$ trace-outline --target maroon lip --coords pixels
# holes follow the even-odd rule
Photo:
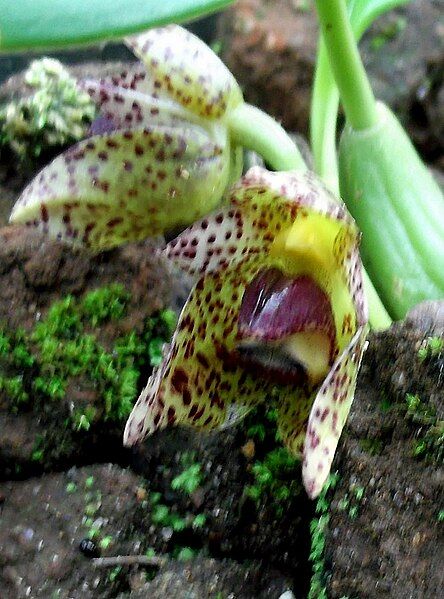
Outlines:
[[[279,384],[294,384],[300,386],[310,383],[305,367],[286,351],[284,341],[291,335],[306,331],[318,331],[326,334],[330,339],[331,347],[333,352],[335,333],[334,320],[329,297],[311,277],[304,275],[293,278],[286,276],[277,267],[260,271],[245,290],[241,306],[238,323],[238,344],[236,350],[240,360],[250,373],[263,376]]]
[[[334,335],[334,320],[329,297],[312,278],[306,275],[291,278],[285,275],[277,268],[271,268],[260,271],[245,290],[241,305],[238,323],[238,340],[253,339],[265,341],[276,341],[301,331],[322,331],[332,338]]]

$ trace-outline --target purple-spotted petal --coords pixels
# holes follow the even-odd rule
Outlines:
[[[249,407],[263,400],[271,393],[272,385],[241,366],[236,346],[237,318],[242,290],[258,269],[257,259],[251,259],[226,272],[223,278],[217,273],[207,274],[198,280],[181,314],[171,347],[162,364],[161,370],[152,377],[130,416],[125,433],[125,444],[133,444],[152,432],[169,424],[185,424],[209,429],[223,426],[233,421],[233,415],[243,415]]]
[[[128,38],[127,42],[134,52],[145,64],[155,90],[160,94],[166,93],[189,110],[200,116],[210,118],[219,118],[242,102],[242,94],[234,77],[218,57],[198,38],[179,26],[171,25],[161,28],[153,29],[145,33]]]
[[[173,126],[184,126],[188,123],[193,122],[198,123],[198,118],[192,113],[175,101],[167,96],[157,97],[137,91],[116,86],[112,86],[109,82],[90,80],[83,80],[80,85],[96,103],[102,117],[112,122],[115,129],[131,129],[154,125]]]
[[[242,260],[246,254],[266,253],[279,233],[290,226],[298,218],[305,218],[311,213],[325,215],[335,221],[342,222],[352,230],[357,244],[358,235],[353,221],[343,206],[311,172],[299,173],[295,172],[273,173],[258,167],[252,167],[231,191],[228,205],[191,226],[166,247],[166,255],[184,270],[193,274],[208,272]]]
[[[338,442],[353,400],[359,368],[366,345],[366,337],[369,329],[365,326],[358,329],[348,346],[334,364],[329,374],[317,393],[312,406],[308,422],[304,449],[303,472],[304,485],[310,497],[314,498],[319,494],[328,476]]]
[[[11,222],[24,223],[49,233],[53,236],[76,243],[84,243],[95,249],[110,247],[126,241],[141,239],[190,222],[218,204],[225,188],[230,183],[230,147],[224,131],[219,129],[212,138],[206,130],[189,125],[186,129],[158,127],[119,131],[86,139],[59,156],[37,176],[21,195],[12,212]]]

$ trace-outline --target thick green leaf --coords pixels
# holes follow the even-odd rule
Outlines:
[[[49,48],[96,42],[101,40],[120,37],[156,26],[188,20],[216,11],[230,4],[232,0],[21,0],[14,2],[7,0],[0,0],[0,51],[7,52]]]

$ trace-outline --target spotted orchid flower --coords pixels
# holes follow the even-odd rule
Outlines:
[[[159,368],[154,372],[136,404],[126,426],[124,443],[131,446],[150,434],[169,425],[185,424],[205,429],[220,428],[240,418],[254,405],[277,397],[278,427],[281,438],[292,454],[303,458],[303,481],[311,498],[318,495],[329,473],[337,444],[351,405],[367,332],[367,309],[362,286],[362,267],[358,251],[359,236],[354,222],[342,204],[310,173],[274,173],[255,167],[231,190],[228,204],[192,226],[167,245],[164,253],[174,263],[197,279],[181,315],[175,334]]]
[[[11,221],[40,229],[54,237],[98,249],[110,247],[129,240],[137,240],[188,224],[214,209],[220,202],[226,188],[239,178],[242,166],[241,149],[231,139],[226,123],[227,115],[243,101],[241,90],[232,75],[215,54],[198,38],[178,26],[171,25],[128,38],[127,43],[144,64],[132,74],[126,73],[96,81],[83,81],[82,86],[98,104],[101,116],[91,125],[90,136],[66,151],[40,172],[22,193],[12,212]]]

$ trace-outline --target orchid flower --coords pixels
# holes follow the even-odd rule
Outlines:
[[[176,265],[197,278],[180,318],[175,334],[159,368],[154,372],[136,404],[126,426],[124,444],[133,445],[149,434],[168,425],[184,424],[204,429],[220,428],[235,421],[259,402],[269,401],[272,394],[277,395],[278,427],[281,438],[292,454],[303,458],[303,481],[311,498],[318,495],[329,473],[337,444],[351,405],[367,332],[367,308],[362,286],[362,267],[358,252],[359,235],[353,220],[344,207],[312,173],[272,173],[255,166],[234,186],[225,205],[190,227],[166,246],[165,255]]]
[[[187,226],[222,203],[225,191],[242,173],[242,146],[256,150],[276,169],[306,168],[297,148],[279,124],[266,114],[244,102],[240,88],[233,76],[212,50],[196,37],[181,27],[170,25],[126,39],[127,43],[144,64],[131,74],[127,73],[97,81],[83,81],[81,85],[98,104],[100,115],[92,124],[88,138],[71,147],[40,172],[22,193],[13,210],[10,221],[36,228],[58,239],[99,250]]]
[[[190,223],[216,207],[220,202],[226,188],[240,176],[242,167],[241,147],[232,142],[226,123],[227,114],[243,102],[242,93],[233,76],[214,53],[199,39],[180,27],[172,25],[129,38],[126,42],[145,65],[134,73],[92,81],[83,81],[82,86],[99,105],[100,117],[92,124],[89,137],[67,150],[43,170],[22,193],[12,212],[11,221],[40,229],[54,237],[98,249],[115,246],[124,241],[142,239]]]

